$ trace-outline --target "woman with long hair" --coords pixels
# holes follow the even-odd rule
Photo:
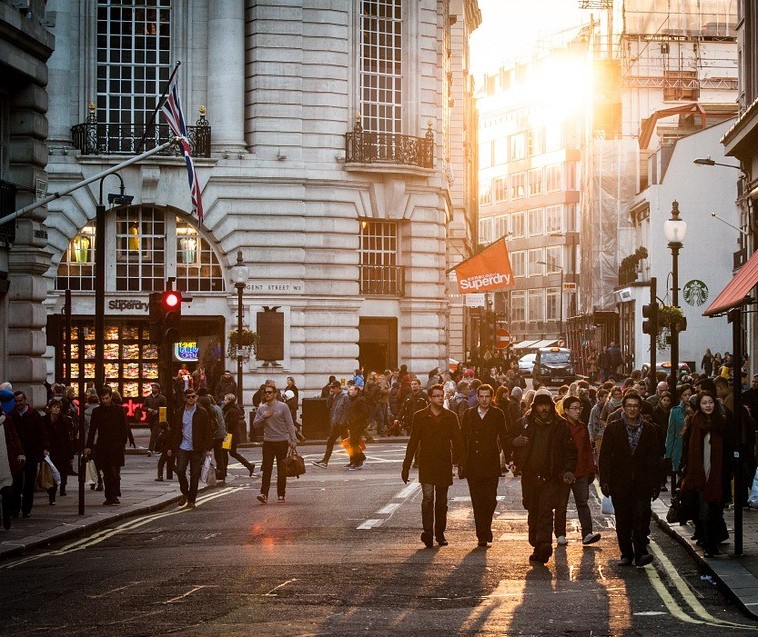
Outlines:
[[[68,471],[73,457],[72,438],[73,423],[71,418],[64,413],[64,405],[61,398],[53,398],[47,406],[43,421],[48,433],[50,457],[51,461],[60,472],[60,495],[65,497],[66,491]],[[58,484],[48,489],[49,505],[55,505]]]
[[[730,432],[730,427],[726,417],[713,394],[708,391],[702,391],[697,395],[696,410],[687,420],[683,436],[683,476],[681,488],[684,493],[694,493],[696,497],[697,512],[694,516],[696,529],[695,538],[703,547],[705,555],[712,556],[720,553],[717,545],[728,537],[723,517],[724,504],[730,499],[731,484],[731,470],[730,461],[733,451],[733,442]]]

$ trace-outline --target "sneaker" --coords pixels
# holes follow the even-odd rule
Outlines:
[[[285,503],[285,496],[278,496],[278,503]]]
[[[589,545],[597,542],[601,539],[601,535],[598,531],[593,533],[590,533],[585,536],[583,540],[583,545]]]
[[[187,497],[183,496],[179,499],[179,500],[177,504],[178,507],[182,507],[186,505],[188,500],[187,501]]]
[[[160,482],[164,481],[164,478],[160,476],[154,479],[154,481],[156,481]]]
[[[313,461],[310,463],[314,466],[326,469],[328,466],[327,462],[321,461]]]
[[[267,504],[267,497],[266,495],[261,493],[255,498],[262,504]]]
[[[195,509],[196,507],[196,506],[195,502],[187,502],[186,507],[186,509]]]
[[[153,453],[152,451],[148,450],[147,455],[148,457],[152,457]]]
[[[635,566],[639,567],[643,567],[652,563],[654,558],[651,554],[645,554],[635,559]]]
[[[563,535],[557,537],[557,545],[561,546],[565,546],[568,542],[567,538]]]
[[[361,465],[352,465],[348,467],[348,470],[351,471],[361,470],[363,468],[363,464],[359,464]]]

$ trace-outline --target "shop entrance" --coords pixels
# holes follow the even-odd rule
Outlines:
[[[389,318],[377,317],[360,317],[359,322],[359,363],[367,374],[371,371],[376,371],[380,373],[387,369],[397,369],[397,320],[394,316]]]

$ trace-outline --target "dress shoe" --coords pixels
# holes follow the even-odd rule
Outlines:
[[[178,507],[182,507],[186,505],[187,503],[187,497],[183,496],[179,499],[179,500],[177,504]]]
[[[433,535],[430,531],[425,531],[421,533],[420,538],[427,548],[433,548]]]
[[[249,477],[253,477],[255,470],[256,465],[254,464],[248,465]]]
[[[488,542],[480,540],[477,545],[477,546],[482,548],[486,548],[489,546]]]
[[[164,478],[162,476],[158,476],[154,481],[156,481],[160,482],[164,481]]]
[[[438,545],[442,546],[446,546],[449,544],[444,535],[441,535],[437,537],[437,541]]]
[[[191,510],[196,508],[196,503],[194,502],[187,502],[186,507],[184,508]]]
[[[66,496],[67,494],[66,489],[62,487],[60,489],[59,495],[62,496]]]
[[[589,545],[598,542],[601,538],[601,534],[597,532],[589,533],[584,537],[583,541],[583,545]]]
[[[650,554],[645,554],[638,557],[635,561],[635,566],[639,567],[643,567],[653,562],[654,557]]]
[[[98,491],[103,491],[104,489],[103,484],[102,482],[98,482],[96,487],[95,490]]]
[[[558,536],[556,541],[558,546],[564,546],[568,544],[568,541],[565,535],[562,535]]]
[[[116,503],[113,502],[115,501],[109,500],[111,499],[107,499],[103,502],[103,506],[111,506]]]
[[[624,556],[617,564],[618,566],[625,567],[632,566],[632,559],[625,557]]]
[[[26,512],[25,512],[23,513],[22,514],[22,518],[26,519],[30,518],[30,513]]]
[[[262,493],[255,497],[261,504],[267,504],[267,496],[264,494]]]

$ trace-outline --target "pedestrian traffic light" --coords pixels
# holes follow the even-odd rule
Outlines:
[[[151,292],[149,296],[149,342],[156,345],[161,343],[162,335],[162,319],[163,315],[162,306],[163,293],[159,292]]]
[[[645,319],[642,324],[642,329],[643,333],[655,336],[658,334],[658,303],[651,303],[642,306],[642,315]]]
[[[182,298],[180,291],[168,290],[163,293],[161,302],[163,343],[173,344],[179,340],[179,333],[181,322]]]

